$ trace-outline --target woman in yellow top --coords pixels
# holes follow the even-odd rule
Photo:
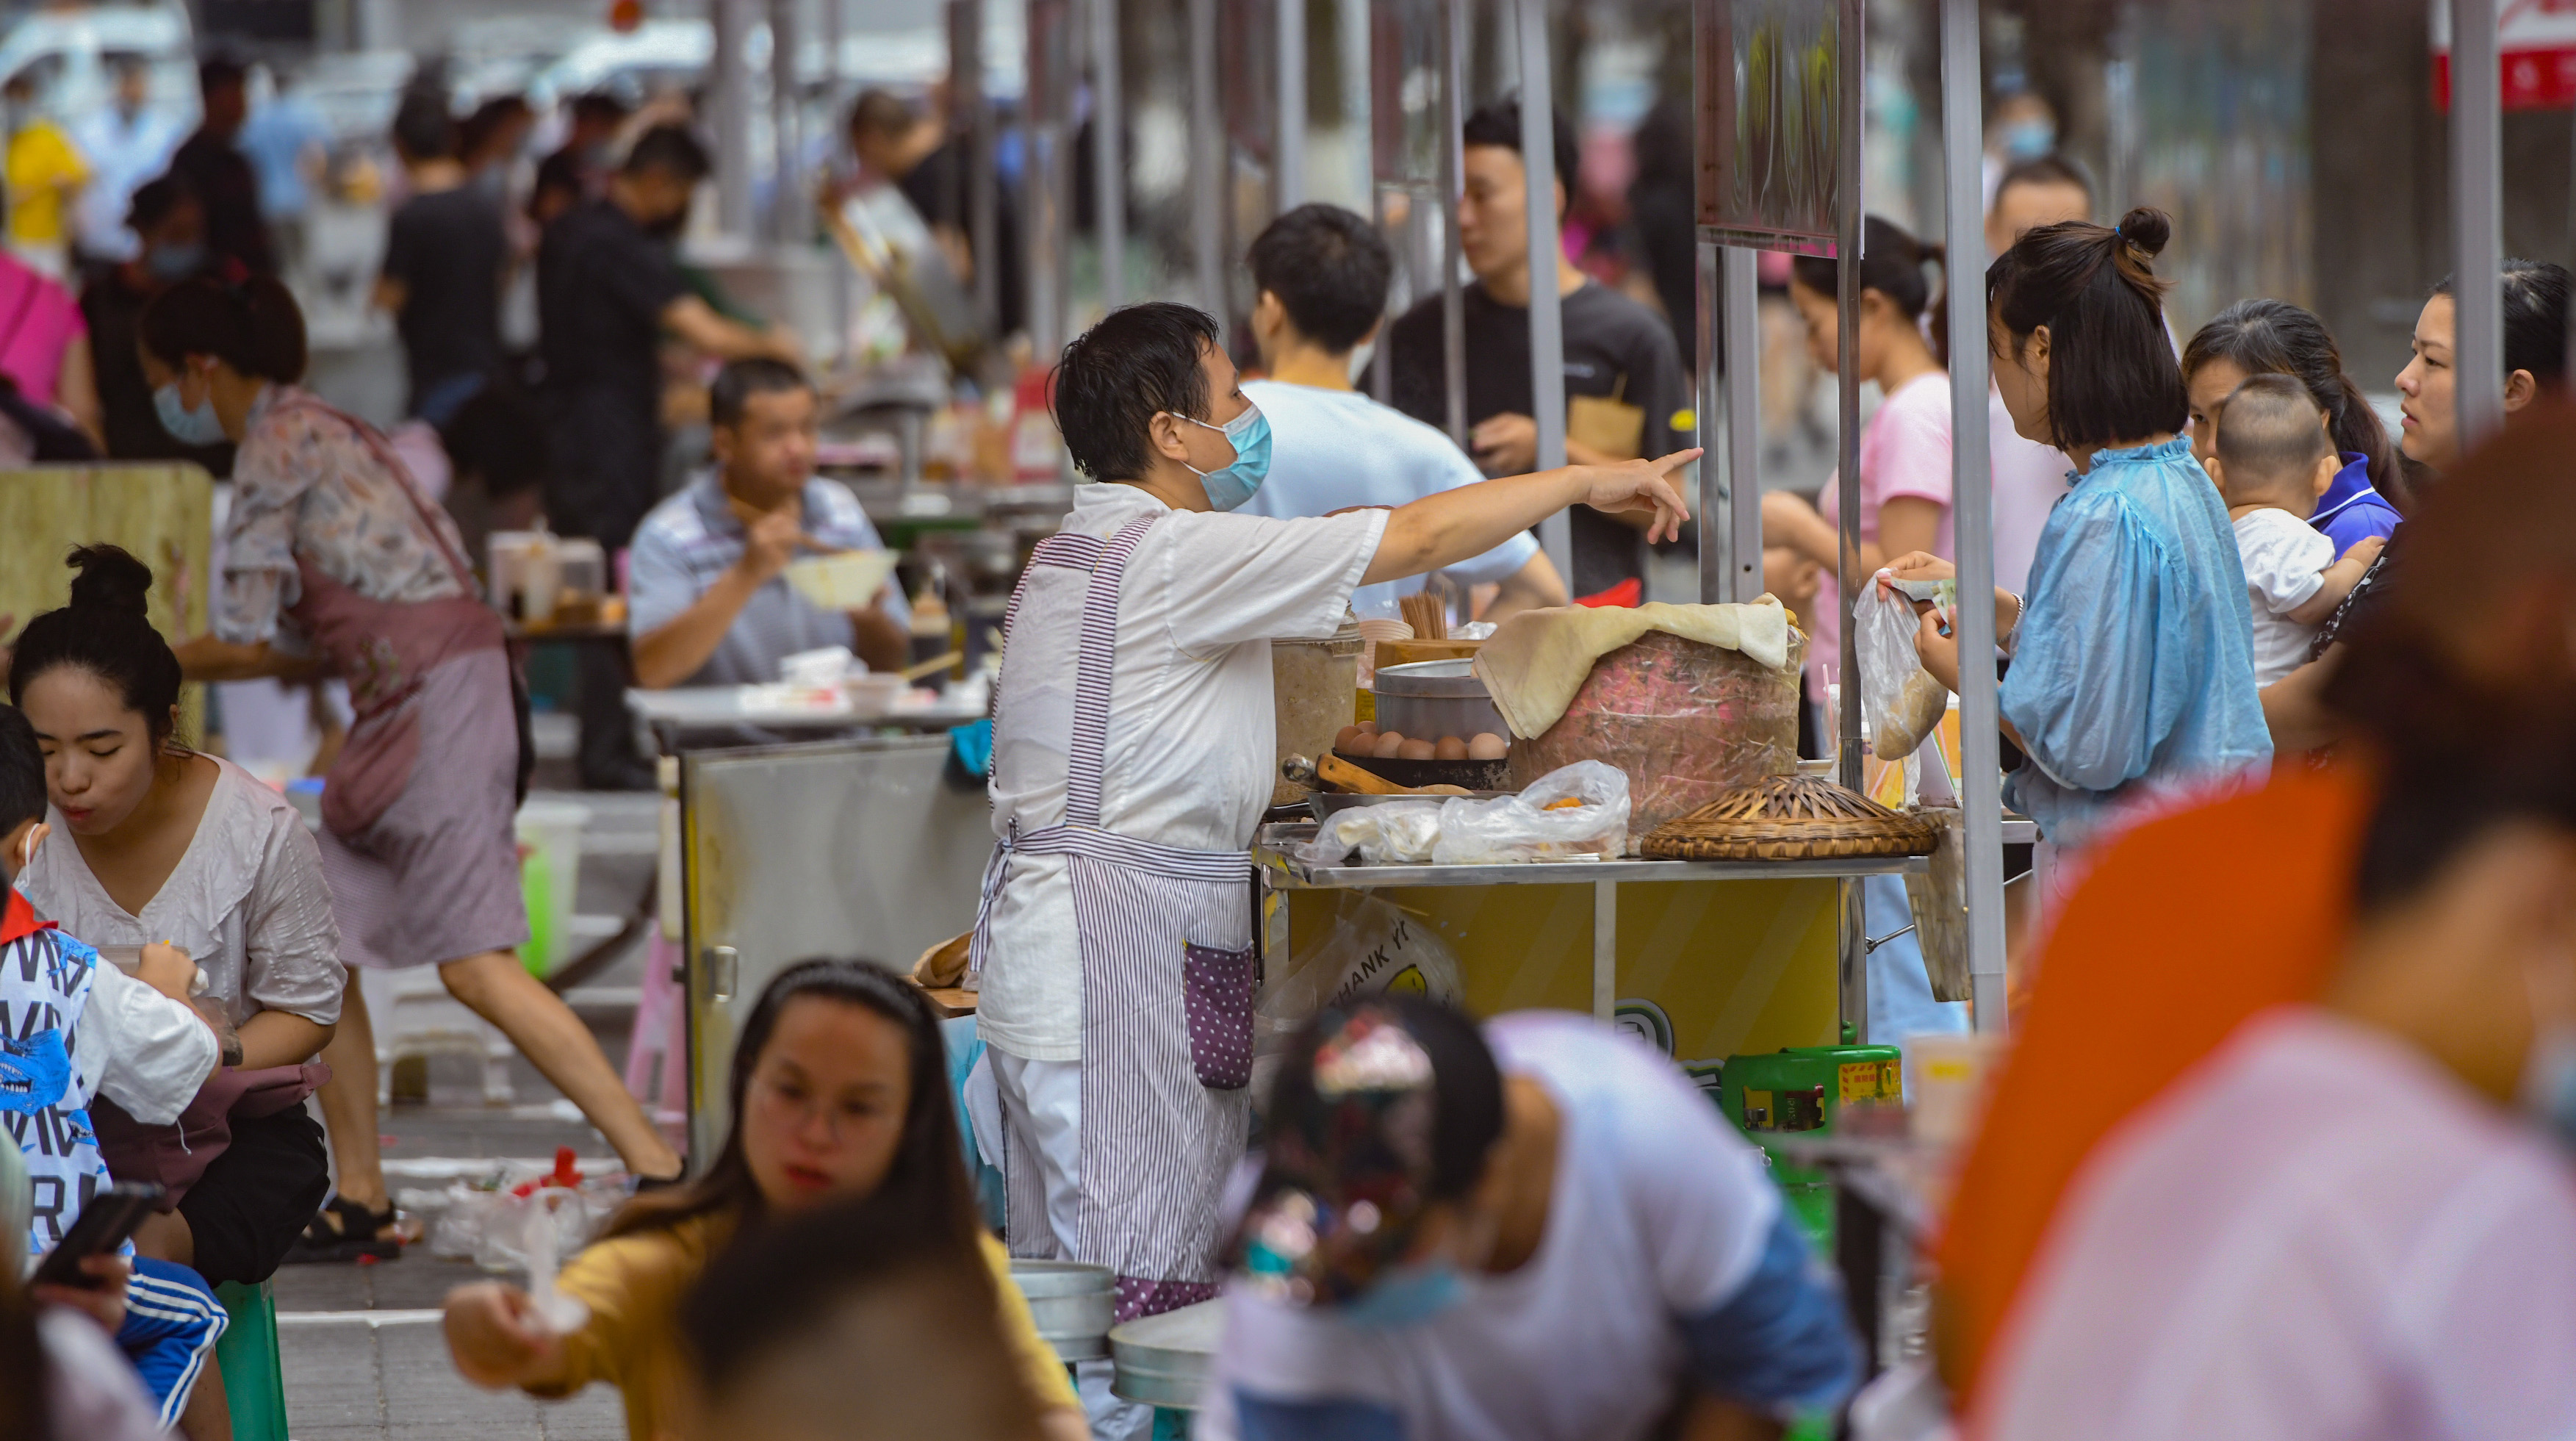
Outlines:
[[[955,1214],[977,1229],[1000,1296],[1002,1328],[1052,1441],[1077,1441],[1089,1432],[1065,1368],[1037,1333],[1027,1303],[1009,1279],[1006,1252],[976,1221],[936,1023],[908,983],[877,966],[819,959],[792,966],[770,982],[741,1030],[729,1081],[734,1128],[706,1174],[685,1185],[641,1194],[610,1220],[603,1237],[565,1267],[557,1286],[590,1313],[578,1329],[558,1334],[538,1315],[527,1292],[498,1282],[462,1286],[448,1298],[443,1325],[459,1373],[479,1385],[563,1397],[601,1380],[620,1387],[632,1441],[658,1441],[677,1434],[692,1372],[680,1342],[679,1307],[713,1255],[743,1231],[832,1202],[885,1194],[910,1194],[920,1214]]]

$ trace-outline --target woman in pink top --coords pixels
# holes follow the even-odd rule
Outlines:
[[[94,380],[86,321],[73,296],[58,283],[4,252],[0,252],[0,371],[30,402],[62,411],[94,444],[101,443],[100,406]]]
[[[1895,557],[1919,550],[1948,557],[1953,551],[1950,387],[1942,359],[1937,315],[1929,338],[1921,322],[1933,295],[1924,268],[1944,262],[1940,247],[1924,244],[1893,224],[1874,216],[1867,218],[1855,363],[1860,381],[1876,381],[1884,399],[1865,425],[1859,442],[1861,567],[1864,578]],[[1764,544],[1789,548],[1834,574],[1839,563],[1839,478],[1828,478],[1818,507],[1787,491],[1765,494],[1762,511]],[[1840,373],[1835,261],[1801,256],[1793,263],[1790,293],[1806,324],[1811,352],[1822,369]],[[1820,590],[1813,617],[1803,617],[1811,634],[1809,674],[1814,695],[1841,672],[1839,617],[1832,590]]]

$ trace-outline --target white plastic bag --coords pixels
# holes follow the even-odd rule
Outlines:
[[[1399,800],[1349,808],[1334,814],[1319,827],[1317,838],[1300,849],[1300,861],[1311,867],[1341,866],[1355,849],[1367,864],[1419,864],[1432,860],[1440,828],[1441,804],[1428,798],[1418,801]]]
[[[1447,944],[1419,918],[1367,892],[1329,892],[1337,913],[1323,940],[1290,956],[1282,967],[1275,954],[1255,1011],[1255,1097],[1267,1097],[1269,1077],[1288,1042],[1323,1006],[1389,992],[1420,994],[1454,1006],[1464,998],[1459,962]]]
[[[1430,859],[1439,864],[1488,864],[1573,859],[1588,856],[1615,858],[1625,851],[1631,807],[1628,779],[1623,772],[1603,762],[1586,759],[1549,772],[1516,795],[1487,800],[1452,798],[1440,808],[1438,837]]]
[[[1859,671],[1864,716],[1872,738],[1872,755],[1892,762],[1911,756],[1939,724],[1947,708],[1948,690],[1923,669],[1914,643],[1920,620],[1909,602],[1884,592],[1874,577],[1864,585],[1854,607],[1855,646],[1852,661]]]

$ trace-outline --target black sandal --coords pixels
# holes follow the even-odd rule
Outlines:
[[[390,1202],[381,1212],[371,1212],[359,1204],[334,1195],[290,1246],[282,1264],[349,1264],[364,1259],[387,1260],[399,1258],[402,1244],[395,1233],[396,1213]]]

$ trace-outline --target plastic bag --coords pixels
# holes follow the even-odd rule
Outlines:
[[[403,1210],[429,1218],[427,1241],[434,1256],[471,1260],[489,1272],[524,1271],[532,1264],[532,1241],[550,1240],[557,1257],[570,1257],[589,1241],[628,1197],[627,1177],[618,1171],[586,1176],[561,1152],[551,1173],[542,1163],[515,1160],[498,1162],[484,1175],[453,1180],[442,1191],[407,1190],[395,1199]],[[531,1213],[541,1208],[548,1213],[547,1223],[537,1222]],[[543,1238],[532,1228],[543,1225]]]
[[[1584,760],[1552,771],[1515,795],[1488,800],[1452,799],[1440,806],[1439,833],[1431,858],[1439,864],[1488,864],[1571,859],[1583,856],[1615,858],[1625,850],[1632,814],[1627,774],[1599,760]]]
[[[1600,657],[1560,719],[1539,737],[1516,740],[1510,750],[1510,779],[1518,789],[1577,761],[1601,761],[1623,772],[1631,781],[1631,829],[1640,834],[1700,807],[1745,784],[1795,770],[1804,636],[1792,629],[1788,666],[1776,671],[1741,653],[1656,631]]]
[[[1276,965],[1276,954],[1256,1007],[1254,1085],[1256,1097],[1268,1096],[1268,1080],[1290,1038],[1324,1006],[1388,992],[1419,994],[1453,1005],[1464,999],[1459,963],[1449,946],[1417,917],[1366,892],[1330,892],[1337,914],[1323,940],[1289,956],[1285,966]]]
[[[1925,874],[1906,874],[1903,878],[1931,991],[1937,1001],[1952,1002],[1972,1000],[1964,860],[1965,837],[1963,812],[1956,806],[1924,807],[1923,814],[1940,822],[1941,836]]]
[[[1349,808],[1333,814],[1320,826],[1316,839],[1300,848],[1299,859],[1310,867],[1339,867],[1355,849],[1367,864],[1419,864],[1432,860],[1440,825],[1440,802],[1430,799],[1418,801],[1393,801]]]
[[[1920,621],[1911,604],[1884,591],[1872,578],[1854,604],[1854,628],[1858,635],[1854,658],[1860,678],[1864,716],[1873,739],[1871,753],[1882,760],[1895,761],[1912,756],[1939,724],[1947,708],[1949,691],[1922,668],[1915,643]]]

